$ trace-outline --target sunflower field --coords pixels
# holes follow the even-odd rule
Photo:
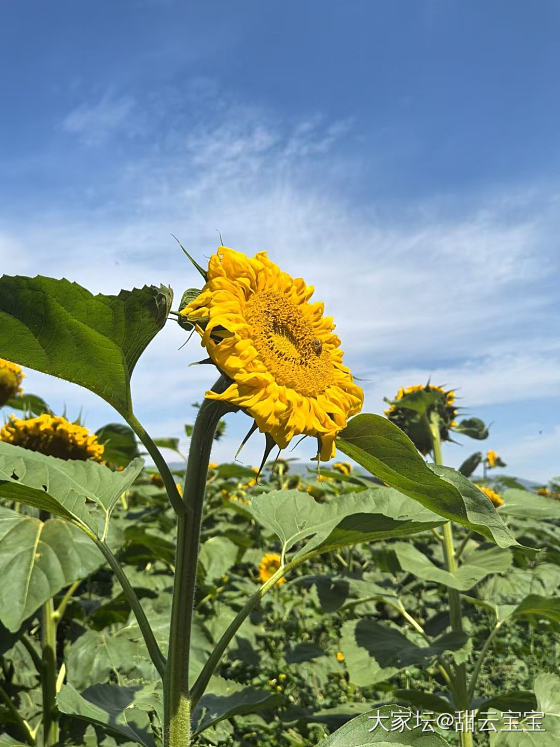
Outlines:
[[[203,282],[185,291],[175,309],[171,288],[153,286],[96,296],[73,282],[43,277],[0,277],[0,711],[0,747],[214,745],[352,747],[378,746],[551,747],[560,743],[560,484],[536,485],[510,476],[498,452],[481,446],[490,433],[480,418],[462,418],[453,391],[430,383],[405,382],[396,394],[389,392],[384,414],[362,413],[363,393],[344,362],[334,325],[303,280],[286,275],[263,252],[252,258],[221,246],[204,269],[189,257]],[[129,381],[140,355],[168,322],[201,339],[205,364],[216,367],[216,384],[204,394],[194,423],[185,424],[189,453],[182,453],[179,434],[154,439],[135,416]],[[24,388],[26,367],[81,385],[110,403],[121,418],[93,432],[50,409],[46,392],[30,393]],[[247,419],[247,437],[263,438],[263,463],[246,467],[232,454],[228,464],[211,462],[213,441],[222,437],[232,411]],[[317,439],[317,457],[311,466],[277,453],[300,436]],[[445,443],[453,439],[476,446],[458,470],[445,466]]]

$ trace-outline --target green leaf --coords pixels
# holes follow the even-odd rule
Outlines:
[[[402,733],[392,728],[394,723],[392,714],[402,713],[404,709],[397,705],[386,705],[367,712],[351,720],[327,738],[319,743],[316,747],[368,747],[375,745],[382,747],[389,744],[393,747],[444,747],[449,744],[438,734],[421,732],[422,727],[408,731],[405,726]],[[415,717],[413,713],[411,719],[412,724]]]
[[[556,747],[560,741],[560,678],[555,674],[541,673],[534,680],[534,691],[537,702],[536,712],[544,714],[544,718],[538,720],[539,731],[535,729],[535,725],[527,715],[522,712],[518,727],[519,731],[500,731],[491,741],[492,747]]]
[[[17,513],[9,509],[0,507],[0,576],[2,580],[0,587],[0,619],[11,632],[17,631],[22,622],[59,591],[75,581],[86,577],[104,563],[104,559],[100,552],[86,535],[68,522],[57,519],[50,519],[43,523],[39,519]]]
[[[517,618],[526,617],[540,619],[548,619],[560,624],[560,597],[550,598],[540,596],[535,594],[531,594],[524,599],[515,609],[512,614],[512,618]]]
[[[149,718],[146,711],[134,705],[137,694],[142,688],[138,686],[127,687],[105,684],[97,684],[87,689],[81,695],[72,685],[64,684],[57,696],[57,706],[61,712],[102,727],[109,732],[128,739],[132,739],[134,743],[149,747],[156,747],[151,731]]]
[[[397,630],[368,619],[363,618],[358,620],[350,620],[343,624],[340,648],[345,658],[351,682],[360,687],[371,685],[388,679],[401,670],[413,666],[425,667],[445,651],[458,651],[465,643],[468,637],[463,633],[447,633],[434,640],[428,645],[418,645]]]
[[[410,689],[397,689],[393,692],[399,699],[416,706],[426,709],[435,713],[448,713],[455,710],[454,705],[447,699],[436,695],[432,693],[427,693],[422,690]]]
[[[484,440],[488,438],[489,432],[483,421],[477,418],[469,418],[461,421],[458,425],[453,427],[453,431],[456,433],[462,434],[477,440]]]
[[[95,296],[79,285],[64,279],[56,279],[40,276],[34,278],[2,276],[0,280],[0,356],[37,370],[78,384],[94,392],[111,404],[124,418],[132,414],[130,377],[140,355],[165,323],[172,300],[171,288],[148,286],[130,291],[123,290],[116,296],[99,294]]]
[[[409,438],[398,428],[386,419],[377,415],[363,414],[354,417],[336,441],[338,447],[345,453],[377,477],[420,503],[432,511],[482,534],[495,542],[501,547],[507,547],[518,543],[501,521],[490,501],[483,496],[468,480],[449,468],[430,468],[424,461]]]
[[[545,497],[525,490],[515,489],[509,489],[504,492],[502,496],[504,504],[499,510],[507,515],[523,519],[530,518],[534,519],[555,520],[560,519],[560,501]]]
[[[305,543],[293,555],[294,560],[310,552],[319,553],[358,543],[409,535],[443,524],[442,519],[397,491],[387,488],[372,488],[368,490],[340,495],[334,501],[327,503],[317,503],[312,496],[299,490],[283,491],[271,491],[254,496],[250,504],[244,507],[259,523],[279,538],[285,553],[300,543]]]
[[[52,413],[52,411],[43,399],[33,394],[23,394],[12,398],[11,398],[6,402],[5,407],[24,412],[34,416],[38,416],[44,413]]]
[[[226,537],[216,536],[205,541],[201,546],[199,557],[199,562],[204,570],[204,574],[206,583],[210,583],[219,579],[233,566],[236,561],[239,551],[238,546]]]
[[[439,568],[417,548],[410,544],[397,543],[391,546],[396,554],[402,570],[411,573],[422,579],[435,582],[462,591],[470,589],[488,575],[507,571],[512,565],[512,551],[494,546],[487,549],[478,549],[469,554],[455,572],[451,573],[446,570]]]
[[[241,685],[235,682],[217,677],[213,677],[210,683],[208,692],[203,695],[196,707],[193,716],[193,721],[195,725],[194,735],[199,734],[206,729],[222,720],[233,716],[256,712],[264,708],[268,708],[278,704],[282,699],[268,691],[259,690]]]
[[[183,293],[179,307],[179,312],[181,312],[186,306],[197,298],[200,294],[202,290],[195,288],[189,288]],[[177,319],[178,324],[187,331],[193,330],[194,325],[187,320],[185,316],[179,316]],[[195,262],[195,266],[199,267]]]
[[[481,463],[483,456],[481,452],[475,452],[466,459],[461,465],[458,470],[462,474],[466,477],[469,478],[479,465]]]
[[[104,445],[103,460],[117,467],[125,467],[135,458],[139,456],[138,444],[134,433],[130,427],[126,425],[117,423],[110,423],[97,430],[95,434],[99,442]]]
[[[102,509],[106,523],[120,495],[130,487],[142,469],[143,461],[137,458],[122,471],[113,471],[102,465],[91,461],[65,460],[45,455],[0,441],[0,497],[21,502],[78,522],[98,535],[98,519],[86,505],[86,497]]]
[[[160,438],[154,439],[154,443],[161,448],[165,448],[177,451],[180,443],[179,438],[171,437],[164,437]]]

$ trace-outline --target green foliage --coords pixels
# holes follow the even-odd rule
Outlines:
[[[131,415],[130,377],[141,353],[165,323],[172,300],[171,288],[148,286],[130,291],[122,291],[116,296],[99,294],[95,296],[76,283],[39,276],[34,278],[1,276],[0,281],[0,356],[18,363],[81,385],[97,394],[108,402],[125,417]]]

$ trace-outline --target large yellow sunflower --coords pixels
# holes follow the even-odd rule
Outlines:
[[[207,281],[200,294],[182,310],[181,314],[194,324],[211,359],[232,382],[223,394],[207,392],[206,397],[229,402],[242,408],[253,417],[260,431],[271,435],[278,446],[285,448],[294,435],[303,434],[318,437],[320,458],[326,461],[335,455],[334,441],[338,432],[346,426],[348,418],[361,410],[364,392],[353,381],[350,370],[343,365],[339,339],[333,332],[333,318],[323,316],[324,304],[308,302],[314,290],[300,278],[293,278],[268,259],[264,251],[251,258],[221,245],[209,261]]]
[[[0,440],[8,443],[62,459],[102,461],[104,446],[98,442],[97,436],[81,425],[69,422],[66,418],[47,414],[43,414],[37,417],[25,419],[19,419],[12,415],[9,420],[0,431]]]
[[[22,392],[21,385],[22,380],[25,375],[20,366],[7,360],[0,358],[0,407],[4,405],[8,400]]]

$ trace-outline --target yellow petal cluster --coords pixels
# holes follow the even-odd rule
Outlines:
[[[267,582],[281,566],[281,558],[279,554],[275,553],[266,553],[262,558],[259,565],[259,579],[263,584]],[[280,584],[285,583],[285,578],[281,578],[275,583]]]
[[[478,488],[493,504],[497,508],[503,505],[504,501],[497,492],[488,487],[480,485],[475,483]]]
[[[353,465],[348,462],[339,462],[332,465],[333,469],[338,471],[347,476],[353,471]]]
[[[489,467],[491,468],[495,467],[496,463],[498,459],[498,453],[493,450],[488,450],[487,453],[487,459]]]
[[[194,324],[211,359],[232,382],[224,393],[207,392],[206,397],[229,402],[240,407],[253,417],[260,431],[271,435],[278,446],[284,449],[295,435],[303,434],[318,437],[320,444],[320,458],[326,461],[335,455],[334,443],[337,433],[345,427],[349,417],[359,412],[363,403],[363,391],[354,383],[350,370],[342,364],[343,355],[332,319],[323,315],[324,304],[309,302],[313,290],[300,278],[293,278],[268,259],[264,251],[251,258],[221,245],[209,261],[207,282],[198,297],[183,309],[181,314]]]
[[[22,392],[21,384],[22,380],[25,375],[20,366],[10,361],[0,358],[0,407],[4,405],[8,400]]]
[[[101,463],[104,449],[103,445],[99,443],[97,437],[86,428],[78,424],[72,423],[63,417],[43,414],[37,417],[26,419],[19,419],[12,415],[9,420],[0,431],[0,440],[51,456],[69,460],[93,460]]]

